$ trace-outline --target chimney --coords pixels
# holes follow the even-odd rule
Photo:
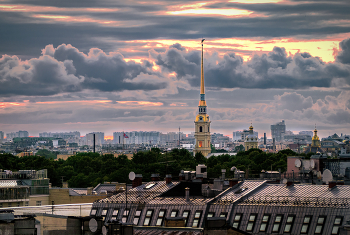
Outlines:
[[[137,174],[136,173],[135,178],[132,182],[132,188],[138,187],[138,186],[142,185],[142,174]]]
[[[337,182],[333,181],[329,181],[329,187],[330,189],[335,187],[337,184]]]
[[[87,195],[92,195],[93,187],[88,187],[87,190]]]
[[[288,180],[286,184],[287,187],[292,186],[293,186],[293,181]]]
[[[183,171],[181,171],[179,175],[179,181],[184,181],[185,179],[185,175]]]
[[[172,181],[172,175],[171,174],[167,174],[166,177],[165,181],[166,179],[166,184],[170,184]]]
[[[185,194],[186,202],[189,202],[190,201],[189,194],[190,188],[186,187],[185,190]]]
[[[225,177],[226,169],[223,169],[221,170],[222,174],[222,180],[225,180]]]
[[[238,184],[238,180],[232,179],[230,179],[229,182],[229,186],[232,187],[237,184]]]
[[[159,181],[160,179],[159,174],[152,174],[151,177],[151,181]]]

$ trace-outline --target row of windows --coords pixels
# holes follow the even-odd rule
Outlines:
[[[17,203],[13,202],[8,202],[7,205],[4,203],[0,203],[0,208],[2,208],[6,206],[9,207],[14,207],[12,206],[16,207],[20,207],[22,206],[21,202],[15,202]],[[27,201],[25,201],[23,206],[29,206],[29,202]],[[40,202],[41,204],[41,201]]]
[[[158,215],[157,214],[156,226],[163,226],[164,224],[165,217],[166,213],[166,209],[160,209]],[[145,218],[142,224],[140,224],[141,225],[145,226],[149,226],[153,218],[153,214],[154,210],[150,209],[146,211]],[[194,215],[192,226],[193,227],[199,227],[202,215],[202,211],[198,210],[197,210]],[[134,225],[139,225],[139,224],[139,220],[141,216],[142,212],[142,210],[136,210],[135,215],[133,221]],[[191,214],[191,210],[187,210],[183,211],[182,216],[185,220],[185,226],[186,228],[187,224],[189,218]],[[129,209],[127,209],[123,211],[122,220],[122,222],[125,223],[128,221],[129,213]],[[111,221],[116,220],[117,220],[118,215],[119,213],[119,209],[114,209],[111,217]],[[170,216],[174,218],[179,216],[179,211],[177,210],[172,210]],[[104,220],[105,220],[107,215],[108,209],[103,209],[101,215],[103,219]],[[219,217],[223,217],[226,218],[227,216],[227,212],[221,212]],[[207,217],[214,217],[216,213],[212,212],[209,212]],[[96,209],[92,209],[91,214],[92,215],[96,215]]]
[[[308,234],[309,230],[312,219],[312,215],[306,215],[303,220],[302,226],[299,234]],[[280,232],[283,219],[283,215],[276,215],[273,221],[272,233],[278,233]],[[314,234],[322,234],[327,216],[322,215],[318,217]],[[288,215],[286,221],[284,228],[283,233],[291,233],[295,220],[296,215]],[[258,214],[250,214],[246,228],[246,232],[252,232],[255,227]],[[270,221],[271,215],[269,214],[264,214],[261,221],[260,225],[259,232],[266,232]],[[331,234],[335,235],[339,234],[339,230],[342,223],[343,217],[337,216],[334,221]],[[235,215],[233,225],[233,227],[238,229],[240,226],[243,215],[244,214],[240,213]]]

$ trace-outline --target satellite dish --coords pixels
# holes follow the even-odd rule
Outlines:
[[[94,218],[91,218],[89,222],[89,227],[90,231],[94,233],[98,231],[99,229],[99,225],[98,221]]]
[[[322,178],[322,181],[326,183],[327,185],[331,180],[332,182],[333,178],[332,174],[330,170],[326,169],[327,170],[324,170]]]
[[[135,179],[135,173],[134,172],[130,172],[129,175],[129,180],[131,180],[131,181]]]
[[[312,169],[316,168],[315,167],[315,163],[314,160],[311,160],[310,163]]]
[[[102,229],[102,234],[104,235],[108,235],[108,230],[106,226],[103,226]]]
[[[301,167],[301,163],[300,159],[296,159],[295,161],[295,165],[297,168]]]
[[[282,184],[287,184],[288,180],[289,179],[284,178],[282,182],[284,183]]]
[[[304,169],[307,170],[311,169],[310,168],[310,161],[306,160],[305,160],[301,163],[304,165]]]

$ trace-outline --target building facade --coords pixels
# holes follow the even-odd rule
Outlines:
[[[249,128],[249,135],[246,136],[244,143],[245,151],[248,151],[249,149],[258,148],[258,137],[254,135],[253,127],[252,124]]]
[[[202,48],[201,69],[201,76],[200,95],[200,99],[198,107],[198,113],[195,120],[195,137],[196,141],[195,145],[194,154],[201,152],[204,156],[207,156],[210,152],[211,154],[210,133],[210,124],[211,122],[207,113],[207,107],[205,99],[204,77],[203,62],[203,44],[204,38],[202,41]]]
[[[275,141],[282,141],[284,137],[284,135],[286,131],[286,126],[284,120],[281,120],[283,121],[277,123],[273,125],[271,125],[271,133],[272,139],[275,139]]]

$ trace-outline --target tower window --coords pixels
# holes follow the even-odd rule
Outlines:
[[[202,147],[202,141],[199,141],[199,142],[198,146],[201,147]]]
[[[210,128],[208,126],[208,132],[210,132]]]
[[[199,128],[199,132],[203,132],[203,129],[201,125]]]

